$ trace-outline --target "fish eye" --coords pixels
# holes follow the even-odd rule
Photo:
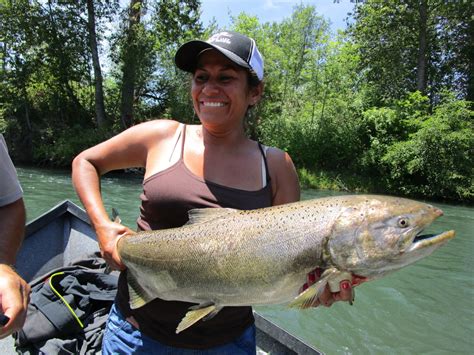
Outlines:
[[[404,228],[408,227],[409,223],[407,219],[402,217],[398,219],[398,225],[400,228]]]

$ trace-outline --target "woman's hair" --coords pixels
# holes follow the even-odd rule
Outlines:
[[[253,70],[244,68],[247,72],[248,83],[251,88],[257,87],[260,84],[261,80],[260,81],[257,75]]]

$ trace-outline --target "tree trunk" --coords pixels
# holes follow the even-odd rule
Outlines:
[[[60,43],[60,39],[58,33],[61,33],[58,30],[58,26],[53,16],[53,11],[51,7],[53,1],[49,0],[48,3],[49,12],[49,16],[48,16],[52,30],[52,35],[54,39],[54,54],[59,62],[58,68],[57,70],[58,82],[60,86],[63,91],[72,102],[76,110],[82,114],[87,115],[88,111],[82,105],[70,85],[69,74],[69,66],[64,63],[64,55],[63,57],[60,52],[62,49],[57,47],[57,43]]]
[[[2,44],[2,72],[5,73],[6,71],[6,59],[8,55],[7,44],[8,43],[4,42]]]
[[[426,93],[427,79],[427,44],[428,40],[427,35],[427,20],[428,22],[427,0],[420,0],[419,5],[419,14],[420,18],[419,35],[418,56],[417,71],[417,90],[424,94]]]
[[[130,0],[129,19],[129,25],[126,43],[124,50],[121,98],[121,121],[124,129],[128,128],[133,125],[133,107],[135,86],[136,68],[137,64],[136,51],[134,50],[136,38],[136,26],[140,23],[141,5],[141,0]]]
[[[466,47],[465,54],[467,57],[467,73],[466,96],[466,100],[471,101],[471,108],[474,108],[474,75],[471,73],[474,73],[474,44],[472,39]],[[474,38],[474,21],[468,21],[468,38]]]
[[[87,0],[88,22],[88,26],[89,40],[92,57],[94,71],[95,93],[95,110],[97,125],[100,129],[106,125],[106,117],[104,101],[103,86],[103,81],[100,64],[97,45],[96,31],[95,26],[95,13],[93,0]]]
[[[32,154],[33,148],[32,140],[33,130],[32,125],[30,117],[29,102],[26,88],[26,84],[22,91],[23,95],[24,113],[25,122],[26,130],[26,135],[24,131],[22,132],[21,147],[19,152],[16,152],[17,156],[20,156],[20,161],[31,163],[33,152]]]

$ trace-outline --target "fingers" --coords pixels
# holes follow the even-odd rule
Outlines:
[[[308,287],[312,285],[320,279],[322,272],[323,271],[319,268],[316,269],[312,271],[307,274],[307,281],[301,288],[299,292],[300,293],[307,289]]]
[[[354,295],[354,291],[351,284],[348,280],[344,280],[340,282],[340,292],[331,292],[329,286],[326,286],[323,292],[321,293],[316,302],[314,302],[312,306],[315,307],[319,305],[326,307],[331,307],[335,302],[342,301],[348,302],[352,305]]]
[[[22,281],[22,285],[21,290],[23,302],[23,308],[25,311],[24,316],[26,320],[26,312],[30,301],[31,289],[30,285],[23,280]],[[21,325],[22,327],[24,323],[24,319]]]
[[[326,286],[324,290],[320,296],[319,297],[319,302],[322,306],[326,307],[330,307],[335,301],[334,296],[333,298],[333,293],[331,293],[329,286]]]
[[[353,295],[353,291],[351,283],[347,280],[344,280],[340,282],[340,292],[339,292],[335,294],[335,298],[341,301],[352,302]]]
[[[308,286],[310,286],[319,280],[322,274],[322,270],[319,268],[316,269],[307,274],[307,282]]]
[[[320,278],[322,273],[322,269],[321,268],[317,268],[307,274],[307,282],[303,284],[299,291],[299,293],[303,292],[304,291],[310,286],[317,282]]]
[[[353,275],[352,280],[352,286],[354,287],[359,285],[363,283],[368,281],[369,280],[365,277],[357,275]]]
[[[329,307],[333,304],[338,301],[342,301],[347,302],[352,305],[353,303],[355,294],[354,287],[368,280],[366,278],[358,275],[352,275],[352,281],[346,280],[341,281],[339,284],[340,291],[336,292],[331,292],[329,285],[326,286],[324,290],[319,296],[312,304],[311,307],[316,307],[320,305],[325,307]],[[300,290],[300,294],[302,292],[315,283],[320,279],[323,270],[320,268],[318,268],[307,274],[307,281]]]
[[[4,268],[0,269],[0,313],[4,314],[3,320],[5,324],[0,327],[0,339],[4,338],[16,331],[22,328],[26,318],[28,303],[29,303],[30,287],[22,278],[11,269],[9,271]]]
[[[99,245],[102,257],[107,263],[110,268],[114,270],[125,270],[125,265],[121,261],[121,259],[117,249],[117,244],[120,239],[125,236],[130,235],[135,233],[127,227],[115,222],[111,222],[106,225],[99,228],[96,231],[98,237]]]
[[[112,249],[111,253],[107,253],[103,250],[101,250],[101,254],[103,258],[106,262],[110,269],[115,270],[119,270],[121,271],[126,269],[125,265],[122,263],[119,255],[116,249]]]
[[[125,265],[123,264],[119,254],[118,252],[117,245],[119,240],[130,233],[125,232],[117,237],[114,242],[114,246],[113,250],[112,259],[113,265],[111,265],[112,268],[116,270],[122,271],[126,269]]]

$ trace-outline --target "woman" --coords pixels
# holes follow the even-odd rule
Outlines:
[[[100,248],[105,259],[113,268],[125,270],[115,249],[115,241],[122,235],[133,231],[110,220],[102,203],[99,186],[99,176],[111,170],[132,167],[145,167],[145,172],[138,228],[144,230],[178,227],[187,222],[187,212],[192,208],[221,207],[252,209],[297,201],[300,196],[299,185],[294,166],[289,155],[278,149],[264,147],[245,136],[244,119],[248,110],[260,101],[263,90],[263,60],[253,39],[234,32],[220,32],[206,41],[192,41],[185,44],[177,51],[175,60],[178,67],[193,74],[191,94],[195,111],[200,120],[200,125],[184,125],[172,120],[157,120],[137,125],[106,141],[81,153],[73,162],[73,183],[89,215],[97,234]],[[118,295],[110,316],[103,344],[103,353],[186,353],[192,349],[202,349],[203,353],[255,353],[255,331],[251,307],[229,307],[222,310],[212,319],[199,322],[180,334],[175,334],[176,326],[192,304],[157,300],[135,310],[129,308],[125,272],[120,275]],[[343,287],[343,291],[332,295],[327,289],[318,302],[329,305],[336,299],[350,300],[352,290]],[[315,277],[312,273],[308,282],[314,282]]]

